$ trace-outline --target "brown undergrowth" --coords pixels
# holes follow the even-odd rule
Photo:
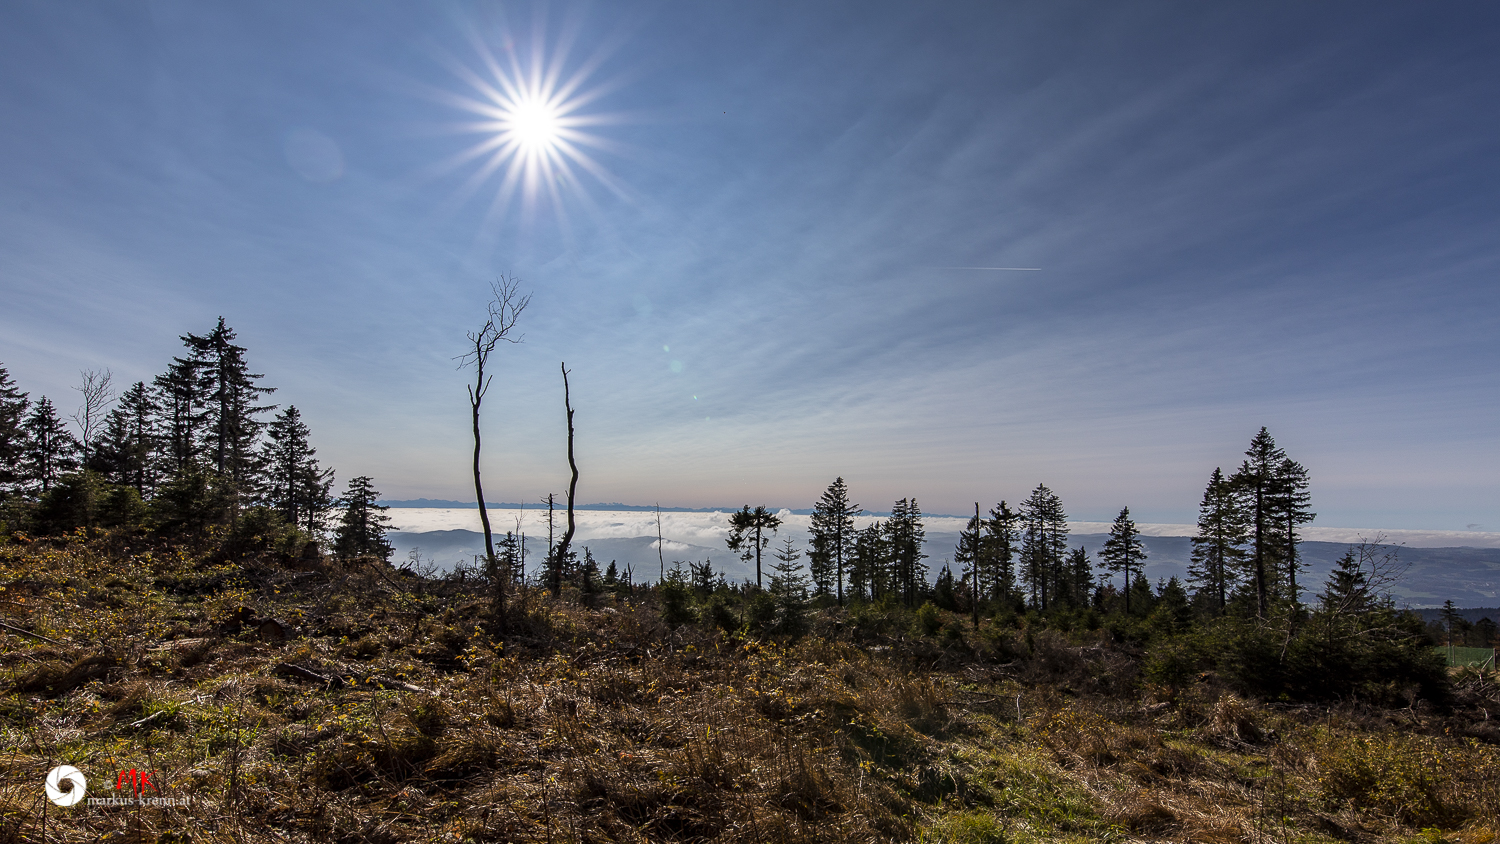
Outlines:
[[[1149,840],[1180,841],[1492,841],[1500,795],[1495,745],[1453,733],[1450,713],[1264,706],[1204,682],[1186,692],[1139,691],[1129,655],[1100,636],[1076,642],[1051,631],[1010,637],[989,627],[929,643],[898,632],[864,637],[832,611],[798,644],[759,641],[692,624],[668,628],[648,592],[633,598],[522,593],[503,636],[490,625],[473,583],[424,580],[372,565],[306,571],[220,565],[175,550],[146,552],[77,537],[67,542],[0,546],[1,682],[0,841],[146,841],[679,841],[764,842]],[[118,796],[119,771],[153,771],[154,796],[188,800],[188,806],[53,806],[42,799],[42,777],[58,763],[82,769],[92,797]],[[1494,680],[1478,674],[1476,700],[1487,702]]]

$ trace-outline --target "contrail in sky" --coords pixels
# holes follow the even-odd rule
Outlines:
[[[984,270],[1003,271],[1040,271],[1041,268],[1003,267],[958,266],[944,266],[935,268],[942,269]]]

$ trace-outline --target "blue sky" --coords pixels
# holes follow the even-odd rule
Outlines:
[[[1310,470],[1319,525],[1499,530],[1500,264],[1500,13],[1491,4],[966,4],[630,4],[12,3],[0,7],[0,359],[25,389],[71,408],[80,368],[109,366],[119,381],[150,380],[181,348],[176,336],[227,318],[281,403],[299,406],[340,478],[369,473],[388,497],[462,498],[468,490],[465,379],[453,364],[497,274],[516,275],[534,296],[486,407],[487,489],[492,500],[532,500],[566,485],[559,360],[572,369],[584,501],[807,507],[836,474],[872,509],[912,494],[932,513],[1021,498],[1040,481],[1058,491],[1074,518],[1106,520],[1127,503],[1140,521],[1190,522],[1212,468],[1233,466],[1260,425]],[[556,195],[495,206],[499,178],[472,185],[478,162],[442,168],[484,137],[457,128],[476,119],[452,101],[475,91],[456,68],[484,74],[483,54],[555,62],[578,87],[607,182],[584,173]],[[1034,272],[943,269],[967,266],[1040,268]]]

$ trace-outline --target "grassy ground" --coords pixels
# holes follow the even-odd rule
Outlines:
[[[372,566],[310,571],[214,563],[185,552],[79,539],[0,546],[0,733],[0,841],[705,841],[746,842],[1277,841],[1494,841],[1500,825],[1500,756],[1488,718],[1500,719],[1495,674],[1463,673],[1457,709],[1270,706],[1232,696],[1209,679],[1177,695],[1139,686],[1133,654],[1096,633],[1072,640],[1052,631],[971,630],[950,618],[940,635],[927,639],[888,623],[826,613],[798,644],[759,642],[692,625],[668,629],[650,598],[524,596],[502,645],[484,626],[483,601],[471,584],[416,579]],[[42,797],[43,777],[55,764],[73,764],[89,777],[89,797],[113,796],[120,770],[150,770],[162,797],[189,799],[188,807],[54,807]]]

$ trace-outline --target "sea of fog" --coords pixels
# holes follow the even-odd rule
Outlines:
[[[1398,601],[1415,606],[1432,606],[1450,598],[1461,606],[1494,606],[1500,602],[1500,532],[1389,530],[1308,526],[1301,549],[1308,568],[1304,581],[1312,592],[1319,591],[1334,561],[1354,543],[1378,539],[1399,547],[1400,558],[1412,568],[1395,593]],[[586,547],[603,569],[613,560],[621,571],[631,568],[635,582],[653,581],[676,563],[710,561],[732,581],[754,578],[754,561],[744,562],[726,547],[731,512],[661,512],[659,549],[657,513],[646,511],[576,510],[574,545],[581,556]],[[479,510],[471,508],[393,508],[388,511],[398,563],[416,554],[442,570],[483,555]],[[1174,576],[1185,579],[1195,526],[1180,524],[1138,524],[1148,555],[1144,572],[1154,582]],[[508,531],[526,536],[527,567],[537,566],[548,544],[547,512],[543,509],[489,508],[492,531],[500,537]],[[951,557],[967,519],[949,516],[924,516],[927,562],[934,575]],[[789,537],[799,551],[806,551],[810,515],[779,512],[783,525],[764,555],[764,565],[772,563],[771,552]],[[1086,547],[1092,557],[1103,544],[1110,526],[1108,522],[1070,522],[1070,545]],[[566,526],[566,513],[555,512],[554,534],[559,538]],[[856,527],[865,527],[877,517],[856,517]]]

